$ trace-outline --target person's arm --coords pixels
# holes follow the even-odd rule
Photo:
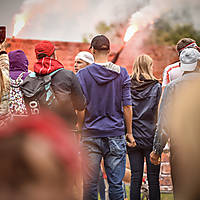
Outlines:
[[[85,117],[85,109],[82,111],[77,111],[77,123],[78,131],[80,131],[81,133],[83,125]]]
[[[3,92],[8,91],[9,91],[9,60],[6,50],[6,42],[2,42],[4,43],[0,44],[0,100],[1,100],[3,93]]]
[[[75,74],[72,71],[72,102],[75,110],[81,111],[85,109],[86,100],[81,88],[80,82],[79,81]]]
[[[167,115],[169,103],[171,96],[171,88],[167,86],[165,89],[165,90],[161,99],[160,110],[159,109],[158,120],[156,130],[154,138],[153,146],[153,150],[150,155],[150,159],[152,163],[153,164],[158,165],[156,164],[160,164],[160,157],[167,142],[169,137],[168,132],[168,123]]]
[[[0,69],[6,71],[6,73],[10,74],[9,73],[9,61],[8,56],[6,50],[6,42],[2,42],[4,43],[0,44]]]
[[[162,87],[164,91],[164,87],[165,88],[168,83],[169,85],[170,80],[169,79],[169,73],[168,68],[167,66],[164,70],[163,74]]]
[[[128,105],[124,106],[123,105],[124,117],[127,131],[126,134],[127,145],[130,147],[135,147],[136,145],[135,139],[134,138],[132,134],[132,106]]]
[[[124,68],[124,71],[122,71],[123,75],[123,79],[122,96],[123,106],[124,118],[127,131],[126,135],[127,145],[130,147],[135,147],[136,145],[136,143],[134,138],[132,134],[132,106],[131,91],[130,89],[131,85],[131,81],[127,71]]]
[[[1,44],[0,45],[0,115],[1,119],[0,122],[0,126],[4,126],[7,122],[11,118],[9,112],[9,100],[10,88],[9,71],[9,60],[6,50],[6,44],[5,42]]]

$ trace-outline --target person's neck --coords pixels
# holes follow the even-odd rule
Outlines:
[[[96,56],[95,59],[95,63],[107,63],[108,61],[108,57],[106,56]]]

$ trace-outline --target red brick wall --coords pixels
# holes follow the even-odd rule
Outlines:
[[[136,56],[140,54],[145,53],[149,55],[153,58],[154,62],[154,73],[158,78],[162,78],[162,74],[163,70],[167,65],[172,63],[178,59],[176,54],[175,47],[167,46],[150,45],[143,47],[135,49],[133,44],[129,43],[125,47],[121,53],[117,62],[120,65],[126,68],[130,74],[132,71],[132,65]],[[88,51],[89,44],[85,43],[71,42],[59,42],[57,41],[52,43],[56,44],[55,45],[57,50],[56,53],[58,60],[63,63],[66,69],[73,70],[74,59],[76,55],[79,51]],[[34,49],[35,45],[39,42],[38,40],[18,39],[9,39],[8,37],[7,41],[9,45],[8,52],[13,50],[20,49],[24,51],[28,58],[29,62],[29,69],[32,70],[35,61],[36,61]],[[120,46],[112,44],[111,50],[109,59],[111,60],[114,56],[116,52],[120,49]]]
[[[172,184],[170,168],[169,158],[170,154],[169,152],[164,152],[162,155],[161,159],[160,176],[160,187],[161,191],[171,192],[173,188],[172,189]],[[146,164],[145,162],[144,169],[144,176],[146,179],[147,175],[147,169]]]

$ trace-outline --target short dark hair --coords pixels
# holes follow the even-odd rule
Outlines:
[[[183,39],[179,40],[176,46],[177,51],[180,53],[181,49],[182,50],[188,45],[192,43],[196,43],[196,41],[190,38],[181,38]]]
[[[95,50],[109,50],[110,48],[110,42],[108,38],[104,35],[98,35],[94,37],[91,42],[90,49],[93,47]]]

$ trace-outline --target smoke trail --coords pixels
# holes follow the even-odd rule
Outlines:
[[[100,1],[94,0],[73,0],[73,4],[70,0],[59,0],[55,1],[51,0],[25,0],[22,5],[20,14],[16,16],[22,16],[26,19],[24,29],[19,35],[21,37],[40,39],[61,40],[81,40],[82,35],[85,33],[95,33],[95,27],[98,22],[103,21],[109,24],[117,21],[119,22],[127,20],[128,16],[149,1],[147,0],[136,0],[134,4],[131,0],[122,1],[120,0],[104,0]]]
[[[130,24],[137,24],[139,28],[137,29],[143,28],[152,23],[154,23],[154,21],[160,17],[165,13],[168,11],[169,11],[170,7],[166,6],[162,1],[158,0],[151,0],[149,5],[145,7],[133,14],[132,15],[130,20]]]
[[[19,13],[15,15],[13,19],[14,27],[13,32],[16,36],[19,32],[19,36],[24,37],[40,39],[55,39],[53,40],[59,39],[61,40],[64,35],[62,31],[70,30],[68,25],[65,29],[66,20],[74,15],[74,11],[79,12],[83,9],[87,3],[87,0],[73,0],[72,4],[70,0],[56,0],[58,1],[50,0],[25,0],[22,5]],[[21,34],[20,32],[24,28]]]
[[[21,7],[20,14],[24,14],[26,18],[25,26],[18,36],[25,38],[45,39],[54,40],[61,40],[80,41],[84,33],[95,33],[95,27],[99,21],[103,21],[107,24],[116,23],[123,23],[129,19],[132,14],[130,22],[134,24],[137,19],[144,27],[164,14],[166,15],[169,21],[179,23],[193,23],[196,27],[200,27],[199,12],[200,6],[198,0],[176,0],[177,1],[171,0],[166,1],[160,0],[118,0],[72,0],[25,0]],[[186,17],[185,10],[187,11],[189,17]],[[173,20],[175,16],[176,20]]]
[[[14,16],[13,22],[14,26],[13,35],[16,36],[24,27],[27,23],[33,16],[37,14],[38,11],[43,12],[44,4],[48,2],[48,0],[25,0],[22,5],[19,13]]]
[[[161,0],[150,0],[148,5],[145,6],[137,12],[131,15],[130,24],[138,24],[138,26],[143,27],[147,26],[147,25],[152,23],[157,19],[161,18],[165,14],[165,18],[170,22],[168,23],[179,24],[192,24],[196,27],[195,28],[199,29],[200,21],[199,22],[200,13],[199,15],[200,4],[199,0],[189,0],[191,1],[185,0],[179,0],[173,1],[175,0],[169,0],[165,2]]]

